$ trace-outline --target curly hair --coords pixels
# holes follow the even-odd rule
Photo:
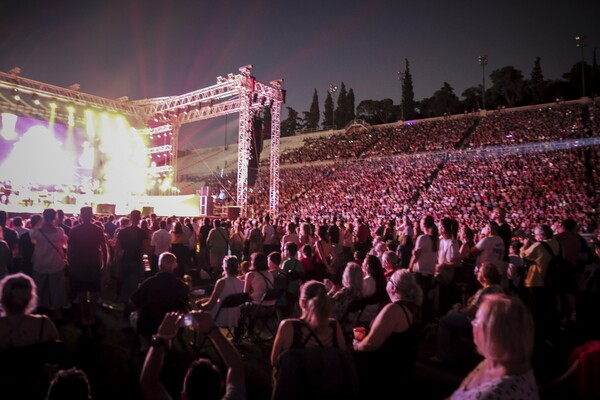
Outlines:
[[[9,275],[2,279],[0,283],[1,303],[5,313],[11,313],[16,314],[21,313],[30,314],[37,308],[37,288],[32,278],[22,273],[16,273],[18,274]]]

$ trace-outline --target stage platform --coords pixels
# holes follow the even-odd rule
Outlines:
[[[6,204],[0,204],[0,209],[4,210],[11,214],[41,214],[47,208],[62,209],[67,215],[78,215],[82,206],[92,206],[96,215],[127,215],[133,209],[141,210],[143,215],[155,214],[161,216],[206,216],[200,213],[200,196],[195,194],[188,195],[154,196],[129,196],[118,199],[114,197],[97,195],[87,196],[73,196],[69,202],[63,202],[57,198],[66,196],[36,196],[35,200],[28,198],[27,201],[22,200],[10,201]]]

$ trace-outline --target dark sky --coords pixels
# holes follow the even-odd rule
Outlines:
[[[399,103],[400,89],[397,73],[404,65],[404,58],[409,59],[416,100],[430,96],[447,81],[459,97],[464,89],[481,84],[482,72],[477,56],[485,53],[490,59],[485,73],[512,64],[528,78],[536,56],[540,56],[544,77],[557,80],[582,58],[574,36],[587,35],[586,61],[591,64],[593,48],[600,46],[600,0],[445,1],[327,0],[312,1],[154,0],[17,0],[0,2],[0,70],[5,71],[19,65],[24,77],[65,87],[77,82],[84,92],[112,98],[127,95],[130,99],[176,95],[215,84],[217,76],[237,73],[240,66],[254,64],[253,75],[264,83],[282,77],[287,91],[287,105],[300,113],[309,109],[314,89],[318,92],[321,111],[330,84],[343,82],[354,90],[357,106],[361,100],[390,98]],[[182,131],[181,147],[195,148],[224,143],[224,118],[212,121],[192,124]],[[237,120],[231,116],[227,119],[229,142],[237,133]]]

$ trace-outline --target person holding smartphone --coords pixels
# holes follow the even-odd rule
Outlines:
[[[181,398],[188,399],[225,399],[230,400],[246,398],[246,391],[244,366],[240,355],[232,344],[214,323],[213,319],[209,313],[201,311],[188,314],[183,314],[176,312],[166,313],[155,335],[152,336],[151,345],[146,357],[140,378],[140,384],[145,399],[163,399],[168,400],[173,399],[160,381],[161,371],[163,366],[165,355],[169,350],[173,339],[182,325],[186,324],[185,320],[194,322],[190,323],[198,332],[207,336],[219,354],[227,370],[224,380],[218,367],[210,360],[206,358],[201,358],[192,362],[184,378]]]

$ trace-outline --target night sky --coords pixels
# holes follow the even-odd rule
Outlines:
[[[321,113],[329,85],[343,83],[354,90],[357,106],[361,100],[392,98],[397,105],[400,99],[399,70],[403,68],[405,58],[409,59],[416,100],[430,96],[447,81],[459,97],[464,89],[482,83],[482,71],[476,58],[483,53],[489,57],[487,85],[491,85],[488,72],[512,64],[528,79],[536,56],[540,57],[545,79],[558,79],[581,59],[581,51],[576,47],[575,36],[586,35],[585,60],[591,64],[593,48],[600,47],[600,0],[545,1],[529,0],[494,2],[465,0],[451,1],[294,1],[282,0],[260,1],[157,1],[153,0],[41,1],[17,0],[0,2],[0,71],[19,66],[24,77],[65,87],[77,82],[81,84],[81,91],[111,98],[127,96],[131,99],[177,95],[215,84],[217,76],[237,73],[240,66],[254,64],[253,75],[263,83],[282,77],[288,95],[282,118],[287,116],[286,105],[300,113],[309,109],[314,89],[318,91]],[[181,148],[197,148],[224,143],[225,118],[185,126],[180,139]],[[230,115],[227,120],[229,142],[237,133],[237,119]]]

